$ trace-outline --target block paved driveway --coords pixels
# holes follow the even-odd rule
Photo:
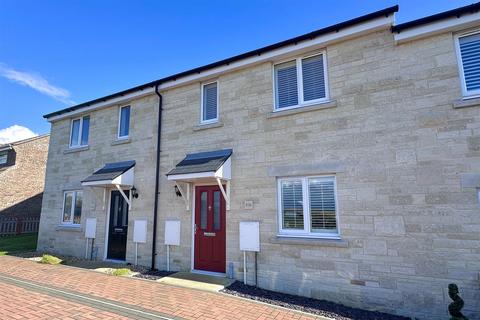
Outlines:
[[[0,261],[0,319],[159,319],[163,320],[178,319],[240,319],[244,320],[297,319],[327,319],[218,293],[213,293],[167,285],[145,280],[111,276],[92,271],[63,266],[44,265],[24,259],[6,256],[1,256]]]

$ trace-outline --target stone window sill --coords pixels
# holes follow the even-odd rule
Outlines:
[[[480,97],[475,98],[465,99],[455,100],[453,103],[453,108],[456,109],[480,106]]]
[[[306,238],[286,236],[277,236],[270,239],[270,243],[276,244],[297,245],[323,246],[326,247],[339,247],[348,248],[348,241],[340,239],[315,238]]]
[[[225,125],[221,122],[214,122],[216,123],[202,124],[196,125],[193,129],[193,131],[198,131],[215,128],[223,127]]]
[[[337,103],[335,99],[330,101],[324,102],[312,105],[306,106],[285,110],[283,110],[271,112],[267,115],[267,119],[280,117],[297,114],[307,112],[320,110],[333,108],[337,107]]]
[[[125,138],[123,139],[118,139],[112,142],[111,145],[113,146],[117,145],[126,144],[131,142],[130,138]]]
[[[58,231],[78,232],[82,232],[82,230],[81,226],[77,226],[63,225],[58,225],[55,230]]]
[[[68,149],[63,151],[65,152],[62,153],[66,154],[78,152],[89,150],[89,146],[81,146],[83,147],[71,148]]]

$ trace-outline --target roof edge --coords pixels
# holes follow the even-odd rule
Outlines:
[[[419,26],[430,23],[450,18],[455,16],[458,18],[464,14],[471,14],[480,11],[480,2],[478,2],[473,4],[442,12],[410,21],[396,25],[392,27],[392,32],[396,33]]]
[[[162,83],[211,69],[254,56],[295,43],[307,40],[311,40],[316,37],[331,32],[337,32],[341,29],[345,28],[377,18],[384,16],[388,17],[399,10],[399,6],[395,5],[390,7],[348,20],[332,25],[292,38],[234,56],[205,65],[191,69],[178,73],[156,80],[137,86],[73,106],[47,114],[43,116],[46,119],[66,113],[75,111],[85,107],[129,94],[159,85]]]

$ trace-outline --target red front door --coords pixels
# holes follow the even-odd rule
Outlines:
[[[226,265],[226,213],[226,207],[224,198],[218,186],[203,186],[196,187],[195,204],[195,223],[194,230],[195,234],[194,261],[194,269],[200,270],[225,273]]]

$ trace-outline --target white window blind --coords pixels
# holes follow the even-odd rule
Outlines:
[[[314,56],[302,60],[302,67],[303,89],[303,100],[308,101],[320,99],[325,97],[326,90],[325,89],[325,81],[323,61],[323,54],[321,55]]]
[[[475,34],[459,38],[459,43],[462,63],[464,80],[467,93],[470,92],[480,90],[480,34]]]
[[[305,177],[280,179],[279,184],[279,204],[280,234],[302,236],[339,238],[338,236],[335,177],[329,176],[322,176],[318,177]]]
[[[300,58],[287,62],[275,65],[274,67],[275,95],[275,109],[280,110],[286,108],[293,108],[327,100],[327,87],[325,61],[325,54],[324,53],[304,58]]]
[[[292,61],[275,66],[276,96],[276,108],[283,108],[298,105],[297,69],[296,62]]]
[[[211,121],[217,120],[218,105],[218,87],[216,82],[214,83],[207,84],[203,86],[203,91],[202,114],[202,122]]]
[[[334,181],[330,179],[319,179],[313,178],[309,180],[309,196],[310,206],[311,228],[311,232],[330,232],[337,233],[336,212]]]
[[[288,180],[286,181],[282,181],[282,221],[284,229],[298,229],[303,230],[304,228],[303,199],[302,186],[302,180],[294,180],[290,181]]]

